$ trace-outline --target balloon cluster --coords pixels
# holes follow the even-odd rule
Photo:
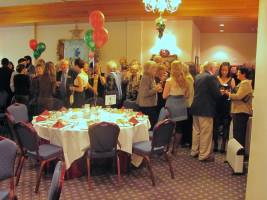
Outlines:
[[[35,59],[39,58],[44,51],[45,51],[46,47],[45,43],[42,42],[38,43],[37,40],[33,39],[29,41],[29,47],[34,51],[33,54],[33,55]]]
[[[96,48],[101,48],[108,40],[108,32],[104,27],[105,18],[104,14],[100,11],[96,10],[96,11],[91,12],[89,16],[89,23],[92,25],[90,26],[94,29],[88,29],[85,34],[84,37],[85,42],[89,49],[89,54],[88,56],[91,60],[94,56],[94,53]]]

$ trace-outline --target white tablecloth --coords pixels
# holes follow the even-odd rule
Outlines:
[[[110,110],[102,109],[93,110],[85,109],[80,109],[78,110],[70,110],[66,112],[57,112],[52,114],[46,121],[36,122],[34,118],[32,123],[37,132],[40,137],[50,141],[51,144],[55,144],[60,146],[63,148],[66,167],[69,168],[73,162],[83,156],[86,150],[90,145],[89,137],[88,132],[88,126],[96,121],[106,121],[116,123],[120,126],[120,133],[118,139],[121,145],[121,150],[126,152],[132,155],[132,144],[136,142],[143,141],[149,141],[149,136],[148,129],[150,128],[150,124],[147,116],[137,117],[136,119],[140,122],[134,126],[128,123],[129,118],[136,114],[132,112],[123,112],[119,110],[109,109]],[[51,127],[59,120],[66,124],[63,128],[55,128]],[[140,162],[140,158],[135,158],[134,162],[136,165]]]

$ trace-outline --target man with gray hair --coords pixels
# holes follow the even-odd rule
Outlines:
[[[216,108],[216,103],[217,99],[221,96],[219,85],[219,83],[214,75],[218,65],[214,62],[206,62],[203,66],[203,72],[196,76],[194,87],[195,92],[193,102],[191,107],[191,111],[193,116],[193,132],[192,143],[191,156],[196,157],[201,161],[214,161],[214,158],[212,154],[212,144],[213,122],[213,117],[215,116]]]

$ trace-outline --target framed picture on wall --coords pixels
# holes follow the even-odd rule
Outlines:
[[[83,39],[77,39],[65,40],[63,39],[58,41],[57,53],[58,57],[59,60],[64,59],[68,59],[70,63],[70,65],[74,66],[74,60],[78,58],[80,58],[86,61],[88,61],[88,55],[89,51]]]

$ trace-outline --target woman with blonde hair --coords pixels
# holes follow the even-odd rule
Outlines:
[[[157,92],[161,91],[162,89],[161,85],[160,84],[156,84],[155,80],[155,76],[157,69],[157,64],[153,61],[148,61],[143,65],[144,72],[140,82],[137,99],[136,102],[139,106],[141,111],[145,114],[149,116],[149,119],[151,124],[151,128],[152,130],[157,121]]]
[[[105,94],[110,95],[116,95],[116,105],[113,106],[118,108],[121,106],[123,97],[122,90],[121,85],[122,87],[122,79],[121,74],[118,70],[118,66],[116,62],[114,61],[109,61],[106,66],[107,67],[106,86],[105,90]]]
[[[172,151],[173,155],[176,151],[176,147],[180,142],[182,136],[183,128],[184,121],[187,119],[187,107],[186,100],[189,96],[189,85],[183,70],[183,63],[179,61],[173,61],[171,65],[171,68],[170,77],[166,82],[163,93],[163,98],[167,100],[166,101],[165,107],[167,108],[170,113],[170,117],[172,120],[176,122],[176,132]]]

